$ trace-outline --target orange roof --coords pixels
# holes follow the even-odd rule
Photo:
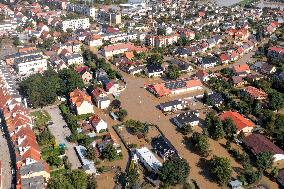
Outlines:
[[[130,59],[134,58],[134,54],[131,50],[131,52],[125,52],[125,57],[129,59]]]
[[[237,129],[237,131],[241,131],[243,128],[247,127],[251,127],[255,128],[256,127],[255,124],[251,121],[247,119],[237,112],[230,111],[226,111],[222,113],[219,117],[223,122],[226,119],[231,118],[235,125],[236,125]]]
[[[249,86],[245,88],[244,91],[246,92],[255,99],[260,98],[265,98],[267,97],[267,93],[266,93],[260,89],[258,89],[252,86]]]
[[[248,65],[246,64],[242,64],[240,65],[236,65],[233,67],[234,71],[238,73],[243,72],[249,71],[250,69]]]
[[[76,89],[72,92],[70,94],[70,100],[72,104],[76,105],[76,107],[82,106],[80,105],[85,101],[90,102],[88,103],[92,103],[91,98],[92,97],[88,95],[83,91],[77,88],[78,89]]]

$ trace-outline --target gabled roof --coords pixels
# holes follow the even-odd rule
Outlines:
[[[240,64],[242,65],[237,65],[233,66],[233,70],[237,73],[240,73],[250,71],[250,69],[248,65],[246,64]]]
[[[238,131],[242,131],[241,130],[246,127],[251,127],[255,128],[256,127],[254,123],[248,119],[247,119],[237,112],[230,111],[227,111],[223,112],[220,116],[219,114],[219,118],[223,121],[228,118],[232,119],[232,120],[236,126]]]
[[[256,155],[263,152],[271,152],[273,155],[278,154],[284,154],[284,151],[277,146],[268,139],[263,135],[259,134],[254,134],[254,133],[250,135],[246,137],[245,137],[243,141],[245,145],[249,148],[254,155]]]
[[[83,91],[77,88],[78,89],[76,89],[72,92],[69,94],[71,103],[77,107],[81,106],[82,103],[86,101],[90,103],[92,103],[91,98],[91,96],[87,95],[86,92]]]

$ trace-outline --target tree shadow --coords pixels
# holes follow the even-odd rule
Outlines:
[[[210,168],[210,161],[205,158],[201,157],[198,163],[197,162],[197,166],[202,170],[199,173],[203,175],[205,179],[206,179],[212,182],[213,180],[212,176],[211,175],[209,170]]]

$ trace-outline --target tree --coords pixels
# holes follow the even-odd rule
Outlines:
[[[254,171],[252,166],[249,164],[244,164],[244,170],[241,171],[239,178],[241,182],[245,184],[248,183],[246,184],[251,184],[256,183],[261,177],[261,173],[260,175],[258,171]]]
[[[131,161],[128,171],[126,174],[126,181],[128,185],[130,188],[134,186],[137,182],[139,178],[139,174],[138,172],[137,165],[133,163],[135,162]]]
[[[256,164],[257,168],[262,172],[267,170],[268,169],[272,168],[273,163],[274,159],[273,154],[270,152],[263,152],[257,155]]]
[[[121,102],[118,100],[116,99],[112,101],[110,105],[111,107],[111,108],[115,109],[119,109],[121,106]]]
[[[153,54],[147,59],[147,63],[148,65],[155,64],[159,65],[163,63],[163,58],[161,54]]]
[[[63,86],[61,93],[65,94],[66,95],[73,91],[74,89],[78,88],[82,89],[84,86],[83,80],[82,79],[78,73],[74,70],[70,69],[63,69],[59,71],[59,77],[63,80],[64,84],[64,88]]]
[[[51,178],[48,183],[47,188],[50,189],[56,189],[65,188],[69,188],[71,189],[72,187],[72,186],[69,181],[66,177],[66,176],[62,174],[59,174],[55,177],[51,177]]]
[[[107,160],[111,161],[115,160],[118,156],[117,152],[113,145],[112,144],[108,144],[102,151],[102,154],[101,155],[103,159],[109,159]]]
[[[215,156],[213,156],[213,157],[210,161],[210,168],[209,170],[212,176],[215,180],[217,182],[222,185],[227,185],[231,178],[232,172],[232,168],[230,162],[231,161],[227,158]]]
[[[170,79],[175,80],[180,77],[180,70],[178,66],[176,65],[171,64],[171,66],[170,64],[168,68],[167,77]]]
[[[165,186],[174,186],[185,182],[189,174],[190,168],[186,160],[185,160],[178,157],[172,160],[166,160],[163,164],[163,166],[159,169],[158,173],[158,176]]]
[[[97,187],[96,175],[94,174],[88,176],[88,180],[87,189],[96,189]]]
[[[86,150],[86,158],[90,160],[94,160],[92,161],[96,160],[96,151],[92,146],[88,146]]]
[[[157,35],[166,35],[166,29],[164,28],[157,28]]]
[[[269,92],[268,97],[269,102],[268,105],[269,103],[269,108],[272,110],[278,110],[284,107],[284,95],[281,93],[277,91],[273,90],[274,91]]]
[[[21,40],[20,42],[19,37],[13,37],[13,43],[16,47],[17,46],[21,45]]]
[[[213,138],[217,140],[224,138],[225,134],[223,128],[221,120],[217,116],[213,117],[210,118],[210,114],[208,118],[206,116],[206,123],[210,124],[207,126],[208,128],[209,135]],[[208,119],[213,119],[211,120]]]
[[[195,132],[195,134],[194,132],[191,138],[191,141],[196,151],[203,155],[204,155],[208,154],[209,150],[209,144],[208,137],[206,135],[199,133]]]
[[[49,165],[58,167],[62,165],[63,163],[62,159],[59,157],[55,155],[51,155],[53,156],[49,156],[47,159],[47,163],[48,161]]]
[[[128,111],[124,109],[120,109],[120,110],[116,112],[116,114],[118,117],[120,121],[124,121],[124,120],[128,114],[127,112]]]
[[[236,126],[232,120],[231,118],[226,118],[223,122],[223,128],[227,138],[231,140],[233,140],[237,132],[237,130]]]
[[[193,129],[192,131],[192,126],[189,124],[185,124],[181,129],[181,133],[184,135],[188,135],[188,134],[192,133]]]
[[[69,181],[75,189],[79,188],[81,189],[85,189],[87,188],[88,180],[87,174],[82,170],[72,170],[68,175],[69,178],[68,179]]]

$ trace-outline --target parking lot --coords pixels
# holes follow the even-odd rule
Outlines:
[[[69,161],[72,165],[72,169],[76,169],[80,167],[81,165],[74,148],[76,145],[76,144],[68,142],[66,139],[66,137],[70,136],[71,133],[68,127],[65,126],[67,125],[66,123],[61,115],[61,113],[58,107],[56,106],[52,106],[50,107],[46,107],[45,110],[50,114],[53,124],[48,126],[50,130],[50,131],[55,137],[56,143],[59,144],[65,143],[67,149],[66,151],[66,155],[68,156]]]

